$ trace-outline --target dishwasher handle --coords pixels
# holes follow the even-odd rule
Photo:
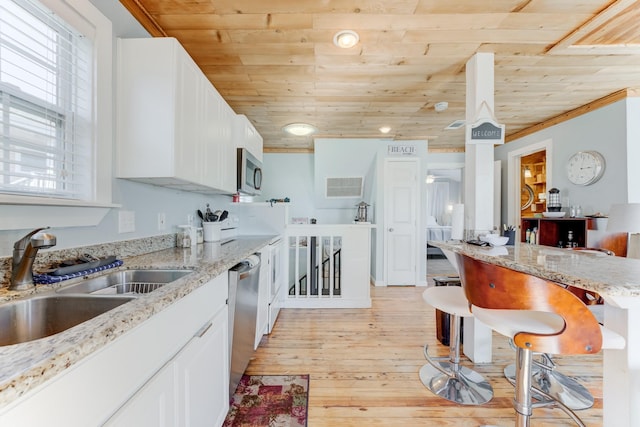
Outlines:
[[[245,278],[256,271],[260,268],[260,259],[259,255],[255,254],[242,261],[230,269],[238,274],[239,281]]]

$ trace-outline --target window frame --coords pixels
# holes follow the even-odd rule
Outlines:
[[[92,170],[94,187],[92,200],[79,200],[48,197],[0,193],[0,230],[25,229],[43,225],[43,218],[47,219],[45,224],[54,227],[66,227],[96,225],[101,221],[111,208],[120,206],[112,203],[113,161],[113,108],[114,86],[113,75],[114,45],[112,23],[88,0],[38,0],[81,32],[92,31],[94,39],[94,50],[93,54],[95,79],[94,86],[95,117],[100,119],[94,120],[95,141]],[[37,205],[42,208],[34,209]]]

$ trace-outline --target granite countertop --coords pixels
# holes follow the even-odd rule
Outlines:
[[[35,387],[43,383],[114,340],[147,319],[227,270],[249,255],[255,253],[273,240],[275,236],[242,236],[226,244],[210,243],[187,249],[173,248],[125,258],[123,267],[95,273],[92,277],[127,269],[194,269],[193,273],[147,294],[141,295],[137,298],[90,320],[53,336],[25,343],[0,347],[0,407],[5,406]],[[54,293],[55,288],[79,282],[81,279],[72,279],[56,285],[40,285],[28,294]],[[0,300],[16,299],[17,293],[4,290],[0,294]]]
[[[640,260],[614,256],[608,256],[603,253],[593,253],[538,245],[534,245],[518,242],[513,246],[481,247],[456,241],[428,241],[429,244],[440,248],[462,253],[474,258],[547,279],[556,282],[574,286],[599,293],[608,301],[618,297],[640,297]]]

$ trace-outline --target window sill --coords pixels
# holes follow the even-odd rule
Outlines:
[[[2,213],[2,220],[0,226],[0,230],[9,230],[30,229],[45,226],[54,227],[67,227],[96,226],[102,221],[111,208],[116,208],[120,205],[110,203],[88,202],[59,199],[5,195],[0,195],[0,202]]]

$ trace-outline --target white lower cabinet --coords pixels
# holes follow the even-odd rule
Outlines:
[[[225,272],[162,310],[115,340],[0,410],[0,426],[22,427],[45,426],[88,427],[105,425],[130,427],[185,426],[221,426],[228,410],[228,311],[226,303],[228,296],[228,274]],[[144,296],[128,304],[144,303]]]
[[[174,367],[172,363],[164,368],[150,380],[112,417],[105,424],[105,426],[146,426],[169,427],[176,425],[175,420],[177,415],[174,394],[176,386],[175,380]]]
[[[215,317],[206,323],[181,351],[136,393],[105,425],[126,427],[131,426],[221,426],[229,409],[229,375],[226,368],[228,364],[227,357],[228,311],[226,306]]]
[[[177,376],[177,404],[178,426],[222,426],[229,408],[229,397],[228,348],[228,311],[225,305],[225,309],[221,312],[202,330],[201,334],[193,338],[175,359],[175,369]]]

